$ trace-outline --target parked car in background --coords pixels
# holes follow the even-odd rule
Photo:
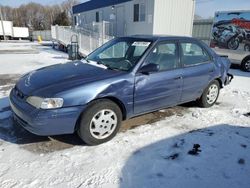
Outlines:
[[[226,56],[230,59],[231,63],[235,65],[239,65],[242,71],[250,72],[250,53],[249,51],[237,50],[233,50],[217,48],[214,48],[215,52],[220,55],[222,56]]]
[[[215,50],[218,54],[224,56],[228,56],[232,64],[240,65],[241,70],[250,72],[250,11],[238,11],[232,10],[234,11],[221,11],[215,13],[214,22],[212,29],[212,39],[210,45],[212,47],[216,47]]]
[[[132,36],[113,39],[90,54],[84,60],[49,66],[26,74],[19,80],[10,94],[10,102],[14,115],[14,119],[26,129],[33,133],[40,135],[56,135],[73,133],[77,131],[82,140],[91,145],[97,145],[108,141],[114,137],[118,131],[123,120],[161,109],[196,100],[200,107],[210,107],[214,105],[219,95],[220,89],[229,83],[233,77],[228,72],[231,63],[227,58],[219,56],[205,44],[193,38],[185,37],[143,36]]]

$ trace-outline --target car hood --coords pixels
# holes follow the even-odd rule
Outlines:
[[[100,80],[112,77],[116,75],[122,74],[122,72],[110,70],[99,67],[79,61],[70,62],[63,64],[58,64],[42,68],[31,72],[25,75],[17,82],[16,87],[26,95],[49,96],[58,92],[63,91],[68,88],[72,88],[76,86],[81,85]]]

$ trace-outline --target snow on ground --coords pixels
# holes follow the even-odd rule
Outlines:
[[[154,123],[144,125],[121,132],[111,141],[102,145],[93,147],[84,146],[76,135],[70,135],[51,137],[40,137],[29,133],[19,126],[13,123],[7,97],[9,91],[18,77],[25,72],[43,66],[66,61],[66,55],[35,43],[34,48],[40,53],[32,54],[0,54],[0,178],[0,187],[84,187],[94,188],[98,187],[109,188],[139,188],[168,187],[172,188],[181,187],[231,187],[236,188],[241,187],[246,188],[250,185],[250,116],[246,115],[250,112],[250,73],[245,73],[236,69],[229,70],[236,76],[231,85],[223,89],[216,105],[208,109],[201,109],[192,104],[159,111],[159,118],[163,114],[168,117],[160,118]],[[150,114],[141,118],[148,119],[155,117]],[[193,149],[194,143],[200,146],[199,150]],[[138,118],[131,121],[133,125],[138,123]]]
[[[43,46],[37,43],[0,43],[0,74],[23,74],[32,70],[42,67],[54,64],[60,63],[67,62],[67,54],[58,51],[54,51],[50,49],[52,48],[47,46]]]

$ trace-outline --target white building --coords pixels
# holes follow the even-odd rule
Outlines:
[[[74,21],[75,27],[86,27],[94,24],[97,22],[101,22],[108,23],[109,28],[110,32],[116,36],[120,36],[140,34],[156,34],[173,35],[177,35],[192,36],[192,30],[193,24],[195,5],[195,0],[92,0],[87,2],[77,5],[73,7]]]

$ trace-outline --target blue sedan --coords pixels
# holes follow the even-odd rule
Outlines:
[[[94,51],[83,60],[54,65],[33,71],[21,77],[10,93],[10,104],[13,111],[15,121],[29,131],[35,134],[44,136],[66,134],[77,132],[84,142],[90,145],[97,145],[108,141],[114,137],[118,131],[123,120],[161,109],[196,100],[200,107],[210,107],[215,104],[221,88],[230,83],[233,76],[228,73],[230,62],[226,57],[220,57],[205,44],[195,39],[186,37],[152,36],[132,36],[113,39]]]

